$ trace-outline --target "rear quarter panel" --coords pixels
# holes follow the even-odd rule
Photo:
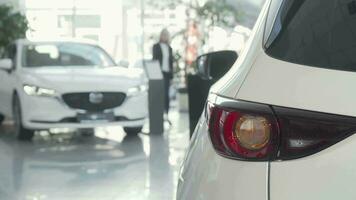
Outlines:
[[[243,200],[267,200],[267,184],[268,164],[264,162],[243,162],[224,158],[217,154],[213,148],[208,135],[207,125],[202,119],[197,127],[191,146],[181,170],[180,180],[179,181],[177,200],[216,200],[220,199]]]
[[[317,154],[301,159],[291,161],[275,162],[271,162],[270,177],[270,190],[271,200],[334,200],[338,199],[343,200],[352,200],[356,199],[356,191],[355,187],[356,183],[356,158],[355,154],[356,144],[356,135],[355,135]]]
[[[213,93],[219,94],[221,96],[234,98],[239,90],[256,59],[256,58],[263,50],[261,46],[264,30],[264,26],[268,8],[269,4],[269,0],[267,2],[261,11],[261,13],[255,25],[251,35],[246,45],[246,47],[239,56],[236,62],[228,72],[216,83],[212,87],[210,91]]]

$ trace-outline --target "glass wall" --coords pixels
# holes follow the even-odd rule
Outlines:
[[[69,37],[82,38],[96,41],[117,60],[127,60],[133,63],[144,58],[151,59],[151,49],[153,44],[158,41],[159,33],[164,27],[170,31],[172,37],[171,44],[174,50],[175,57],[179,60],[178,66],[183,69],[192,63],[198,55],[205,52],[223,49],[233,49],[239,52],[244,48],[244,44],[249,36],[256,19],[265,0],[168,0],[164,1],[158,0],[103,0],[99,1],[77,0],[15,0],[26,15],[31,29],[26,36],[30,38],[46,38]],[[215,9],[210,9],[211,4]]]

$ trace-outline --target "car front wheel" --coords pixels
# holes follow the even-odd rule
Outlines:
[[[13,105],[13,115],[15,130],[15,134],[18,140],[27,141],[33,140],[32,139],[34,135],[34,130],[27,129],[23,126],[21,109],[20,102],[20,101],[17,95],[14,96]]]
[[[132,135],[136,135],[141,132],[143,127],[142,126],[140,127],[124,127],[124,130],[127,134]]]
[[[0,114],[0,126],[1,126],[5,119],[4,115]]]

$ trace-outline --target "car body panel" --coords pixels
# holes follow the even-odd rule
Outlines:
[[[228,159],[221,156],[216,153],[211,143],[204,115],[203,114],[194,133],[188,153],[181,169],[180,177],[177,195],[177,200],[201,200],[234,199],[263,200],[268,199],[268,162],[247,162]],[[245,50],[231,69],[225,76],[212,86],[210,93],[225,97],[233,98],[235,97],[249,72],[251,67],[255,61],[256,56],[263,51],[260,44],[261,38],[263,38],[264,20],[268,6],[266,3],[256,24],[251,37]],[[216,95],[209,95],[209,101],[214,102]]]
[[[353,92],[356,81],[356,73],[352,72],[333,70],[301,65],[280,60],[270,57],[263,51],[260,50],[255,62],[235,98],[236,99],[260,103],[304,110],[348,116],[356,116],[355,102],[356,102],[356,96]],[[322,151],[307,157],[289,161],[279,161],[271,162],[270,166],[269,183],[270,200],[283,200],[287,199],[291,200],[302,199],[308,200],[355,199],[356,195],[354,188],[356,178],[355,169],[356,160],[352,153],[355,151],[356,140],[356,136],[354,135]],[[261,36],[260,48],[263,49]]]
[[[342,199],[349,200],[356,198],[356,192],[354,188],[356,177],[356,159],[354,155],[356,143],[356,136],[353,135],[321,151],[306,157],[288,161],[258,162],[251,162],[226,159],[218,155],[212,147],[203,115],[201,120],[195,131],[188,154],[181,171],[180,183],[178,189],[178,200],[203,199],[238,199],[301,200],[321,200]],[[356,83],[356,73],[306,66],[283,61],[268,56],[264,50],[264,37],[269,34],[264,31],[270,31],[271,27],[264,28],[265,24],[272,26],[270,20],[274,20],[275,14],[268,19],[266,13],[261,12],[262,17],[256,25],[253,34],[250,44],[229,73],[213,86],[211,93],[234,99],[290,108],[347,116],[356,116],[356,95],[353,91]],[[278,11],[277,7],[281,5],[281,0],[267,1],[274,13]],[[210,97],[210,101],[214,101],[214,97]]]
[[[236,98],[244,100],[299,109],[352,116],[356,116],[356,110],[355,106],[356,98],[356,93],[353,93],[356,82],[356,73],[350,72],[325,69],[300,65],[282,61],[270,57],[262,52],[258,57],[256,62],[247,77]]]
[[[232,160],[224,158],[217,154],[213,148],[209,137],[207,133],[207,125],[203,117],[202,117],[196,129],[194,137],[190,145],[190,149],[182,166],[177,195],[177,200],[206,200],[229,199],[241,199],[256,200],[267,199],[267,175],[268,165],[267,163],[247,162]]]
[[[61,93],[81,92],[90,91],[101,91],[103,92],[118,91],[126,93],[129,88],[144,84],[145,77],[143,71],[139,69],[128,69],[120,67],[108,67],[104,68],[98,67],[77,67],[41,67],[33,69],[29,69],[25,68],[21,69],[19,73],[22,75],[22,79],[25,84],[36,84],[43,87],[49,87],[56,90]]]
[[[231,98],[235,97],[249,72],[252,66],[256,59],[257,55],[263,51],[261,48],[260,38],[263,37],[264,23],[264,19],[267,13],[268,7],[267,3],[262,10],[260,15],[253,30],[250,38],[247,43],[245,50],[241,54],[236,62],[230,70],[216,83],[212,86],[210,92],[218,94],[225,97],[231,97]]]
[[[36,129],[57,128],[89,128],[105,126],[116,126],[116,125],[128,127],[138,127],[143,125],[146,121],[145,119],[148,114],[147,105],[148,96],[147,98],[147,92],[136,96],[126,98],[122,105],[110,110],[117,116],[123,116],[127,118],[127,120],[111,122],[103,122],[81,123],[55,123],[67,117],[71,117],[75,118],[80,111],[71,108],[66,105],[61,98],[36,97],[27,95],[22,93],[20,99],[22,99],[23,118],[24,126],[28,128]]]
[[[270,190],[271,200],[326,200],[333,200],[337,199],[348,200],[352,200],[356,199],[355,185],[356,183],[356,172],[355,168],[356,164],[356,158],[354,155],[356,143],[356,135],[354,135],[338,143],[329,148],[322,151],[314,155],[300,159],[289,161],[275,162],[271,162],[270,181]]]

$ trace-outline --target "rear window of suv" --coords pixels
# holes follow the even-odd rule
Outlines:
[[[265,45],[266,53],[272,57],[289,62],[305,65],[330,69],[350,71],[356,71],[356,0],[283,0],[280,8],[275,18],[273,27]]]

